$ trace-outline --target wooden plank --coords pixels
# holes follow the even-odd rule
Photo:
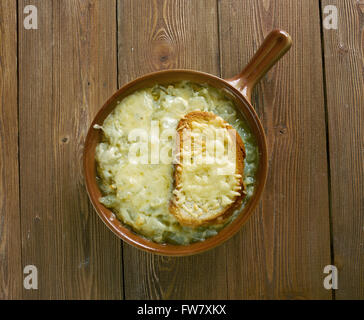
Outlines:
[[[19,0],[19,22],[24,20],[23,8],[30,3],[38,8],[38,30],[26,30],[19,23],[19,52],[20,76],[19,80],[21,199],[23,254],[23,265],[33,264],[38,268],[39,290],[24,290],[24,297],[42,299],[119,299],[123,297],[122,282],[122,260],[120,242],[103,224],[91,207],[85,191],[82,169],[82,151],[84,139],[93,117],[104,102],[117,89],[116,20],[116,1],[78,0],[57,1]]]
[[[21,245],[20,230],[19,185],[18,140],[18,120],[17,97],[17,29],[16,2],[10,0],[0,1],[0,97],[1,101],[0,122],[0,300],[7,299],[22,299]]]
[[[327,94],[327,104],[330,156],[331,182],[331,208],[333,239],[334,265],[338,267],[338,289],[335,293],[337,299],[364,299],[364,124],[364,5],[364,1],[346,0],[337,0],[329,1],[323,0],[322,5],[323,19],[328,15],[324,13],[324,8],[328,5],[334,5],[338,10],[338,29],[323,29],[325,60],[325,67]]]
[[[217,8],[215,0],[191,1],[147,1],[119,0],[118,4],[119,56],[119,84],[121,85],[143,74],[161,69],[174,68],[191,68],[219,75],[218,48]],[[124,249],[125,285],[125,299],[202,299],[227,298],[225,246],[197,256],[180,258],[167,258],[145,253],[125,244]]]
[[[282,0],[266,0],[226,1],[219,1],[220,27],[221,66],[222,77],[230,77],[238,73],[247,62],[267,34],[274,28],[281,28],[290,33],[293,39],[293,47],[286,57],[262,80],[253,97],[253,103],[262,121],[267,134],[269,154],[269,176],[260,206],[247,224],[227,248],[227,260],[232,262],[227,265],[229,299],[331,299],[331,292],[323,288],[323,268],[330,263],[330,240],[327,159],[326,149],[324,100],[320,30],[319,4],[317,0],[298,1]]]

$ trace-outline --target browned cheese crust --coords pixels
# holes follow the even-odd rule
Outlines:
[[[223,119],[223,128],[229,129],[229,135],[235,135],[235,137],[231,137],[236,140],[236,174],[240,174],[239,183],[241,188],[240,195],[236,197],[235,201],[216,214],[212,215],[205,219],[187,219],[181,212],[181,208],[176,203],[176,195],[173,194],[169,207],[169,211],[173,214],[180,223],[180,224],[193,227],[221,224],[225,222],[240,205],[246,193],[246,187],[243,180],[244,172],[244,160],[246,156],[245,146],[240,136],[234,128],[225,121]],[[180,148],[174,152],[180,155],[180,161],[174,164],[174,190],[181,182],[181,175],[183,168],[182,164],[183,162],[182,156],[183,140],[183,129],[192,129],[192,122],[210,121],[219,118],[215,113],[198,111],[194,111],[185,115],[179,122],[177,128],[179,143],[176,143],[176,148]]]

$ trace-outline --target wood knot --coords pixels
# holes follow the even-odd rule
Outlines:
[[[288,131],[287,127],[285,126],[287,125],[282,124],[275,127],[275,130],[276,128],[278,134],[281,135],[285,135]]]
[[[66,136],[67,137],[63,137],[61,140],[62,143],[65,144],[69,142],[69,138]]]
[[[339,54],[344,55],[348,53],[349,51],[348,47],[344,44],[343,43],[339,43],[338,47],[339,53]]]
[[[174,50],[172,45],[165,41],[155,41],[153,45],[153,50],[152,48],[153,56],[153,60],[154,68],[158,69],[162,69],[169,68],[171,64],[171,61],[173,57]]]
[[[164,28],[158,30],[153,38],[151,45],[152,45],[152,61],[154,69],[163,69],[170,68],[172,63],[175,56],[175,48],[173,44],[173,41],[168,34]]]

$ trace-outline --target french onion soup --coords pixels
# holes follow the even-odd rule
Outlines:
[[[158,243],[167,243],[183,245],[201,241],[215,235],[228,224],[235,219],[254,193],[256,173],[260,156],[254,136],[239,111],[235,109],[234,103],[221,91],[210,86],[183,81],[165,86],[158,85],[136,91],[122,100],[101,124],[94,127],[102,131],[102,140],[96,147],[97,180],[103,195],[98,201],[112,210],[116,218],[122,221],[124,225],[146,238]]]

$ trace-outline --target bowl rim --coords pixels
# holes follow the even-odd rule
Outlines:
[[[267,179],[268,169],[268,154],[266,138],[264,130],[260,120],[254,108],[238,88],[234,86],[228,81],[208,73],[189,69],[168,69],[145,74],[125,84],[119,89],[107,100],[96,114],[88,130],[84,144],[83,157],[83,173],[85,181],[86,189],[90,201],[98,215],[108,228],[118,237],[129,244],[139,249],[159,255],[170,256],[186,256],[201,253],[212,249],[222,244],[235,235],[252,215],[260,200]],[[245,110],[240,110],[249,126],[254,133],[259,149],[259,167],[257,171],[256,187],[253,195],[235,219],[222,229],[214,236],[208,238],[203,241],[185,245],[160,244],[146,238],[132,231],[116,218],[112,220],[108,218],[114,215],[111,210],[102,205],[98,200],[95,189],[100,192],[96,182],[96,172],[91,173],[90,168],[94,171],[95,161],[93,151],[93,159],[89,159],[90,147],[90,140],[94,130],[94,126],[100,117],[110,105],[118,101],[118,97],[128,90],[145,81],[151,80],[160,76],[178,74],[201,77],[221,85],[221,89],[227,91],[240,102],[239,105],[244,106]],[[246,114],[250,115],[250,119],[246,119]],[[107,114],[108,114],[115,108],[113,107]],[[208,83],[213,87],[217,87],[212,84]],[[90,162],[94,165],[90,167]],[[177,81],[168,81],[172,83]],[[185,79],[193,82],[193,80]]]

